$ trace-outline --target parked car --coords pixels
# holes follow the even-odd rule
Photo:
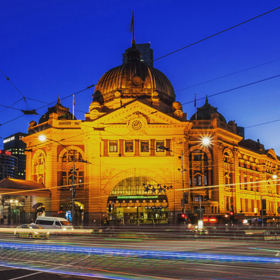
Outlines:
[[[24,224],[19,226],[15,229],[14,234],[17,238],[28,238],[30,239],[35,238],[39,238],[48,239],[49,237],[49,231],[45,230],[41,227],[35,224]]]

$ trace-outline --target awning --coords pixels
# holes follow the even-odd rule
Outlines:
[[[42,184],[37,183],[32,181],[23,180],[19,179],[6,178],[0,181],[0,195],[17,195],[30,196],[45,197],[49,197],[51,196],[51,192]]]

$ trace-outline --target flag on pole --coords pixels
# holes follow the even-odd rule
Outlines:
[[[73,93],[73,110],[72,119],[74,119],[74,112],[75,102],[75,98]]]

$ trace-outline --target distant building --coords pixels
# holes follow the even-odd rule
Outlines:
[[[145,63],[150,66],[153,67],[153,49],[150,48],[150,43],[145,43],[143,44],[136,44],[136,47],[139,51],[141,55],[140,57],[140,61]],[[127,52],[128,52],[130,48],[128,50],[127,48],[124,54],[123,52],[123,63],[127,62]]]
[[[4,150],[9,151],[10,151],[13,156],[17,157],[18,161],[18,166],[17,173],[14,178],[23,179],[25,179],[26,159],[25,153],[24,155],[26,145],[21,139],[27,135],[28,134],[19,132],[17,133],[5,138],[3,142],[4,144]]]
[[[18,169],[18,161],[17,157],[13,156],[11,152],[9,151],[0,150],[0,180],[1,180],[8,177],[15,178],[17,177]]]

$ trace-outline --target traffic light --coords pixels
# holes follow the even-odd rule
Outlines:
[[[112,209],[112,207],[110,203],[109,205],[109,213],[111,213]]]
[[[184,213],[179,213],[178,216],[178,222],[181,223],[185,223],[183,222],[187,221],[188,218],[186,214]]]

